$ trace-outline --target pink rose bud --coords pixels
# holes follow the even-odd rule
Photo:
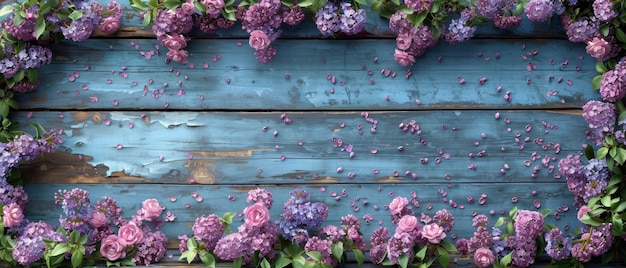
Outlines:
[[[127,224],[122,226],[118,231],[119,243],[123,244],[124,245],[134,245],[143,242],[143,232],[140,227],[139,227],[133,222],[131,222]]]
[[[165,209],[166,208],[162,207],[156,199],[148,199],[142,202],[141,214],[145,220],[149,221],[158,220]]]
[[[422,237],[427,238],[430,243],[434,244],[438,244],[446,237],[446,233],[444,231],[442,227],[435,223],[431,224],[429,224],[423,227],[422,232],[421,230]]]

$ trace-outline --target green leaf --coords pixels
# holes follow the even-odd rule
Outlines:
[[[38,80],[38,73],[39,75],[38,69],[34,68],[29,68],[28,70],[27,68],[27,73],[28,81],[33,84],[36,84]]]
[[[603,222],[600,220],[594,217],[593,218],[588,214],[586,214],[581,217],[580,221],[585,224],[593,226],[600,226]]]
[[[70,12],[69,18],[75,21],[79,19],[83,16],[83,12],[79,10],[74,10],[71,14]]]
[[[446,268],[450,261],[450,256],[448,252],[445,248],[441,247],[437,247],[437,250],[439,254],[439,263],[445,268]]]
[[[0,102],[0,118],[7,118],[9,114],[10,109],[8,103],[4,102]]]
[[[506,218],[504,217],[499,217],[495,224],[494,223],[494,227],[498,227],[503,225],[505,222]]]
[[[202,262],[209,267],[214,268],[215,268],[216,260],[212,253],[205,251],[207,250],[202,250],[199,252],[199,256]]]
[[[358,265],[358,267],[361,267],[364,262],[364,254],[361,250],[357,249],[353,249],[352,251],[354,255]]]
[[[518,208],[519,207],[515,206],[509,211],[509,216],[511,219],[515,219],[517,214]]]
[[[227,212],[221,217],[221,221],[226,224],[231,224],[233,221],[233,219],[236,214],[235,212]]]
[[[597,159],[604,159],[608,153],[609,152],[609,148],[607,147],[602,147],[600,148],[599,148],[596,154]]]
[[[619,213],[623,212],[626,208],[626,201],[624,201],[620,202],[620,203],[615,210],[615,212]]]
[[[542,217],[544,218],[548,216],[552,211],[551,209],[547,209],[545,210],[544,210],[540,213],[542,213]]]
[[[412,23],[414,27],[416,27],[422,24],[422,23],[426,18],[429,13],[427,12],[429,11],[422,11],[424,12],[409,14],[411,15],[407,15],[407,20],[411,22]]]
[[[322,262],[323,260],[322,254],[320,252],[316,251],[307,251],[306,254],[308,256],[313,260],[317,262]]]
[[[423,247],[416,253],[416,257],[421,261],[423,261],[426,255],[427,247],[425,247],[427,246]]]
[[[398,259],[398,265],[402,268],[407,268],[408,264],[409,258],[406,254],[402,254]],[[424,248],[426,248],[425,246]]]
[[[13,81],[17,82],[21,81],[25,77],[25,73],[24,69],[20,69],[14,74],[13,78],[12,76]]]
[[[201,14],[206,14],[206,6],[199,1],[194,1],[194,5],[196,9],[198,9]]]
[[[511,263],[512,259],[512,252],[506,255],[500,260],[500,264],[501,264],[506,267]]]
[[[235,258],[237,259],[233,260],[233,266],[236,268],[241,268],[242,266],[242,261],[243,263],[242,257],[238,257],[240,258]]]
[[[514,227],[512,222],[507,222],[506,227],[506,233],[511,236],[514,235]]]
[[[146,26],[150,25],[152,22],[152,13],[150,12],[146,12],[145,14],[144,12],[144,17],[142,21],[142,24]]]
[[[131,5],[136,11],[144,13],[145,12],[148,10],[149,6],[142,1],[140,0],[130,0]]]
[[[314,5],[314,0],[302,0],[304,1],[299,1],[297,4],[298,6],[303,7],[309,7],[313,5]]]
[[[58,243],[60,244],[56,244],[56,245],[49,254],[51,255],[49,256],[58,256],[66,253],[70,250],[70,246],[66,243]]]
[[[343,242],[339,241],[339,242],[332,244],[331,248],[332,252],[332,254],[337,260],[341,261],[343,256],[344,250]]]
[[[442,241],[440,245],[444,248],[449,252],[457,252],[455,245],[450,242],[446,241]]]
[[[602,74],[608,71],[608,69],[602,61],[597,61],[595,67],[596,71],[601,74]]]
[[[13,12],[13,6],[11,5],[7,5],[3,7],[0,10],[0,17],[7,15]]]
[[[181,4],[182,3],[178,0],[165,0],[164,2],[163,0],[163,5],[167,8],[171,10],[178,8]]]
[[[601,86],[602,75],[596,75],[592,80],[591,85],[593,90],[599,90]]]
[[[408,7],[404,5],[399,8],[399,12],[402,12],[407,14],[408,15],[415,13],[413,9]]]
[[[617,27],[615,29],[615,35],[620,43],[626,43],[626,34],[621,28]],[[621,12],[624,13],[624,11]]]
[[[605,195],[607,196],[602,197],[600,201],[602,205],[606,207],[610,207],[611,203],[611,197],[609,195]]]
[[[441,4],[441,2],[439,1],[434,1],[432,4],[430,11],[432,13],[436,13],[440,10]]]
[[[73,268],[80,267],[82,263],[84,253],[81,251],[76,250],[76,251],[73,252],[71,256],[71,263]]]
[[[602,24],[601,26],[600,24],[599,30],[600,34],[604,36],[608,36],[610,31],[610,28],[608,24]]]
[[[274,268],[282,268],[288,266],[290,263],[291,265],[291,260],[288,258],[283,255],[285,254],[280,254],[279,257],[276,258],[274,264]]]

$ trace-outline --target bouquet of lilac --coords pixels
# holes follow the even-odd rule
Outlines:
[[[392,221],[397,224],[395,232],[392,235],[387,228],[383,227],[378,228],[371,234],[370,241],[370,256],[372,263],[391,265],[398,265],[405,268],[411,265],[430,267],[436,259],[442,266],[446,267],[450,261],[450,254],[457,251],[454,245],[444,240],[454,226],[454,219],[450,213],[444,209],[440,210],[432,217],[422,213],[419,220],[413,213],[412,207],[407,199],[403,197],[396,197],[389,205]],[[424,225],[420,224],[421,221]]]

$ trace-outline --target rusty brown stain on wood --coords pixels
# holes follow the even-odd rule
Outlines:
[[[214,184],[217,176],[216,171],[216,167],[211,159],[214,158],[248,158],[252,156],[252,150],[241,150],[237,151],[215,151],[211,152],[205,151],[193,151],[191,157],[184,166],[190,169],[190,174],[195,183],[204,184]]]
[[[21,165],[19,169],[24,179],[25,183],[103,183],[107,184],[114,183],[141,183],[149,181],[142,177],[130,175],[122,171],[114,172],[109,177],[106,172],[110,169],[104,165],[94,165],[87,163],[93,159],[89,156],[83,156],[81,161],[78,155],[66,153],[59,151],[55,151],[40,156],[26,165]]]

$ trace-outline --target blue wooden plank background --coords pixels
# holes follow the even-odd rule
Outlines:
[[[290,190],[301,187],[312,193],[312,200],[330,205],[328,224],[336,224],[344,214],[371,215],[375,219],[362,230],[368,235],[379,226],[391,226],[385,206],[396,196],[408,197],[414,191],[420,199],[420,212],[431,214],[442,207],[451,210],[457,221],[453,232],[458,238],[472,236],[472,213],[494,213],[490,221],[514,206],[534,210],[553,209],[548,221],[562,227],[569,225],[572,231],[579,226],[571,194],[555,167],[559,159],[583,150],[586,126],[579,109],[587,100],[599,98],[589,85],[595,73],[595,60],[584,53],[584,44],[573,44],[564,39],[558,23],[532,23],[525,20],[520,28],[503,32],[490,27],[480,27],[478,39],[456,45],[441,43],[417,60],[407,80],[407,70],[393,61],[394,42],[383,19],[368,17],[367,38],[352,40],[321,38],[311,23],[285,30],[282,38],[275,43],[279,53],[269,65],[257,62],[239,24],[210,38],[190,41],[190,65],[164,62],[164,55],[148,59],[140,54],[157,50],[149,28],[141,27],[137,18],[126,6],[123,31],[113,37],[78,43],[64,42],[54,47],[55,60],[41,70],[41,84],[35,92],[16,96],[22,109],[13,117],[42,124],[45,128],[62,130],[64,143],[58,151],[39,158],[21,169],[30,198],[28,219],[57,222],[60,209],[51,202],[57,189],[85,188],[94,201],[105,195],[115,198],[130,217],[146,198],[156,198],[178,218],[162,226],[173,248],[177,248],[177,235],[192,233],[190,227],[199,215],[243,210],[247,190],[264,186],[274,193],[275,204],[284,203]],[[419,124],[420,134],[399,127],[412,120]],[[468,203],[467,196],[477,197],[488,194],[487,204]],[[273,220],[279,217],[281,206],[276,204],[271,212]],[[348,194],[337,201],[331,193],[344,190]],[[205,199],[197,203],[190,194],[197,191]],[[509,91],[511,102],[503,99]],[[286,125],[282,114],[292,121]],[[387,69],[396,76],[381,73]]]

